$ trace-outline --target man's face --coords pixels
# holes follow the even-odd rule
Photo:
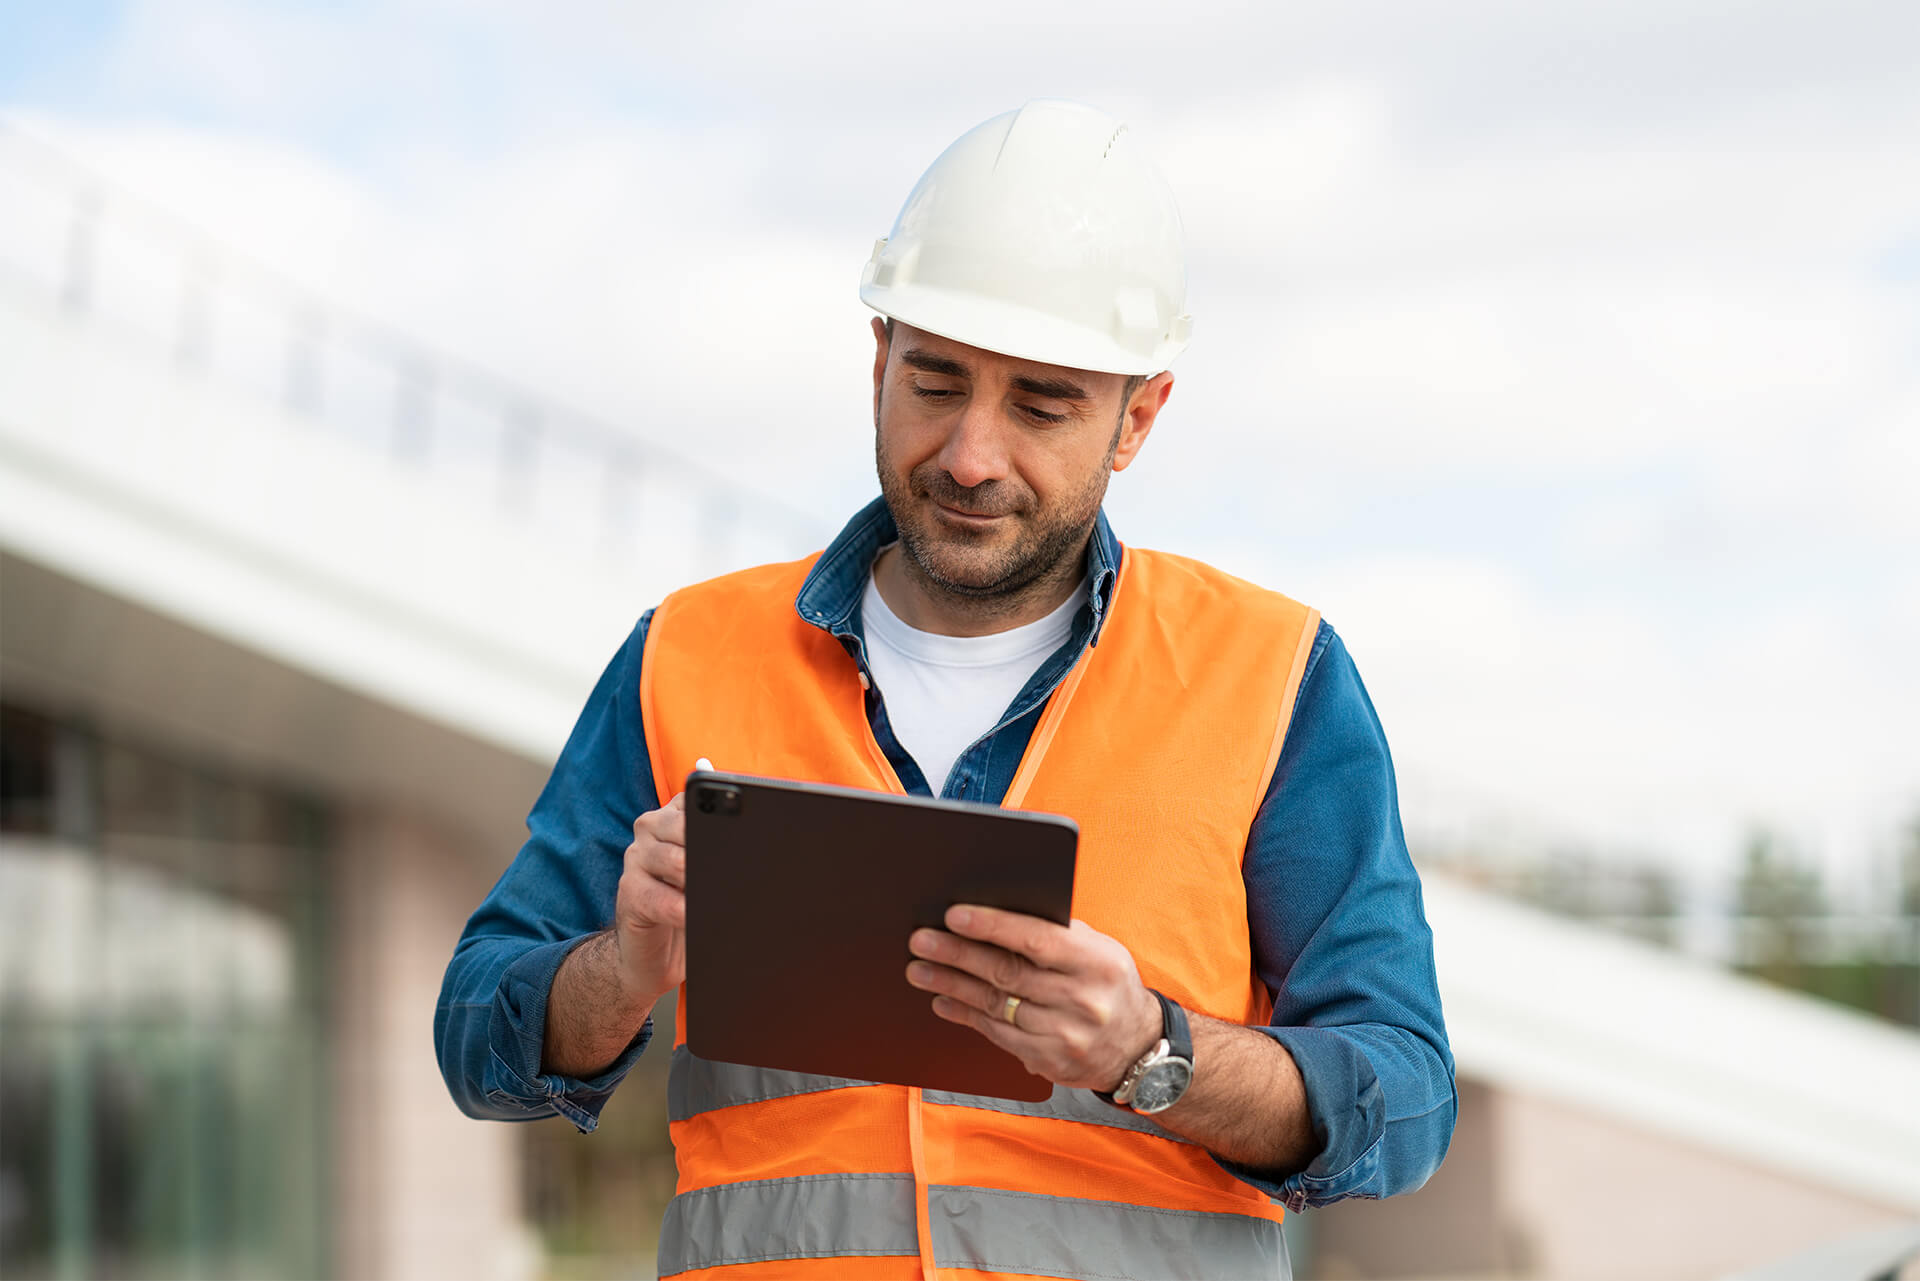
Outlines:
[[[1012,596],[1052,572],[1076,572],[1111,474],[1127,465],[1141,444],[1172,379],[1163,373],[1129,398],[1132,381],[1122,375],[1070,369],[1000,355],[897,324],[890,339],[875,320],[876,469],[904,548],[926,582],[955,595],[973,598]]]

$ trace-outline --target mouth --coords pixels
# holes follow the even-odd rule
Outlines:
[[[994,513],[978,513],[936,502],[935,506],[943,518],[953,523],[966,527],[982,528],[1004,518],[1004,514]]]

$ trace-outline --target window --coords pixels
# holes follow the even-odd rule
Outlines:
[[[324,1060],[319,952],[324,809],[281,789],[225,775],[10,705],[0,715],[0,1100],[0,1273],[10,1277],[312,1277],[325,1272]]]

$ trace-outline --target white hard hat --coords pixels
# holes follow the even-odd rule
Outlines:
[[[1171,189],[1120,121],[1079,103],[1039,100],[979,124],[940,154],[909,195],[888,238],[877,243],[862,276],[860,299],[877,312],[915,328],[998,353],[1073,368],[1141,375],[1163,371],[1187,345],[1192,320],[1185,312],[1184,235]]]

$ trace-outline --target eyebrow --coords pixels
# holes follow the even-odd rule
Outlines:
[[[1060,378],[1039,378],[1020,376],[1012,380],[1013,387],[1031,394],[1053,399],[1084,402],[1092,399],[1085,389],[1071,380]],[[901,354],[901,362],[925,372],[954,377],[972,378],[972,370],[961,362],[919,349],[909,349]]]
[[[1071,401],[1086,401],[1090,399],[1086,390],[1070,380],[1043,378],[1039,379],[1021,376],[1013,379],[1013,385],[1020,390],[1043,397]]]

